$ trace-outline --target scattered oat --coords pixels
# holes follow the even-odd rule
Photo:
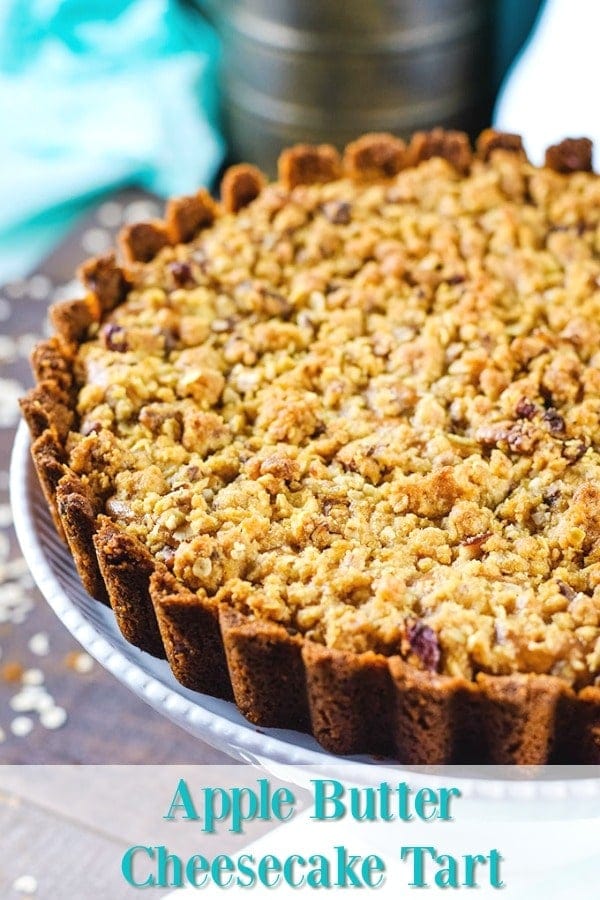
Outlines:
[[[13,519],[12,514],[11,508],[9,504],[0,504],[0,528],[5,528],[12,524]]]
[[[11,299],[19,299],[25,295],[27,289],[27,285],[25,281],[20,279],[6,285],[3,292]]]
[[[37,300],[46,300],[48,297],[52,289],[52,282],[48,277],[40,274],[35,275],[28,281],[26,290],[30,298]]]
[[[21,894],[32,895],[36,893],[38,888],[38,883],[35,877],[31,875],[21,875],[13,883],[12,887],[14,891],[20,892]]]
[[[38,686],[43,684],[45,679],[44,674],[39,668],[32,668],[24,671],[21,679],[23,684],[29,686]]]
[[[94,660],[90,655],[84,652],[76,651],[71,651],[65,658],[65,662],[68,667],[79,674],[87,674],[91,672],[94,666]]]
[[[48,655],[50,648],[48,635],[44,632],[40,632],[32,636],[28,643],[29,650],[36,656],[44,656]]]
[[[0,379],[0,427],[10,427],[16,425],[20,416],[20,411],[18,403],[19,398],[25,393],[23,386],[14,379]],[[14,341],[10,341],[12,349],[7,348],[4,336],[0,336],[0,362],[12,362],[16,357],[16,345]],[[7,360],[4,355],[7,350],[10,354],[10,359]]]
[[[19,713],[32,712],[36,710],[37,700],[37,695],[30,690],[24,689],[10,698],[9,704],[12,710]]]
[[[156,218],[160,212],[158,205],[152,201],[146,200],[141,200],[132,202],[126,206],[123,212],[123,221],[129,224],[135,222]]]
[[[17,716],[12,721],[10,727],[13,734],[18,737],[25,737],[33,730],[33,720],[27,716]]]
[[[40,715],[40,722],[45,729],[54,730],[61,728],[67,721],[67,714],[64,708],[58,706],[54,706],[49,709],[44,711]]]
[[[0,363],[8,365],[16,360],[18,354],[16,342],[13,338],[7,335],[0,335]]]
[[[25,560],[23,557],[18,557],[9,561],[6,566],[6,579],[16,579],[21,577],[24,575],[29,574],[29,569]]]
[[[82,234],[81,241],[82,248],[88,253],[94,255],[101,254],[107,251],[111,246],[113,242],[111,233],[101,228],[92,228],[87,230]]]
[[[54,708],[55,708],[55,702],[53,696],[44,691],[37,696],[35,710],[40,715]]]
[[[96,214],[96,218],[100,225],[105,228],[115,228],[121,225],[123,209],[119,203],[113,201],[109,201],[102,204],[98,209]]]
[[[34,604],[32,598],[26,589],[30,578],[28,572],[20,573],[13,565],[14,561],[2,562],[2,543],[0,539],[0,622],[9,622],[15,624],[23,622]]]

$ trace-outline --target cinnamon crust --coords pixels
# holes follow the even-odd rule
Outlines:
[[[119,244],[126,263],[132,264],[137,262],[142,263],[148,263],[165,247],[170,244],[170,235],[166,224],[158,219],[151,222],[139,222],[122,229],[119,235]]]
[[[40,344],[31,357],[37,385],[21,404],[33,438],[32,457],[58,532],[65,535],[86,590],[102,602],[108,597],[125,640],[158,657],[166,656],[175,675],[187,688],[234,700],[250,721],[263,726],[288,727],[311,732],[324,747],[335,753],[366,753],[391,756],[407,764],[480,763],[600,763],[600,688],[592,685],[576,691],[556,676],[517,674],[500,676],[478,673],[472,681],[419,668],[399,656],[331,650],[275,623],[253,617],[190,591],[136,538],[103,514],[104,499],[87,473],[71,471],[66,446],[76,419],[73,391],[73,347],[87,339],[91,327],[126,298],[131,281],[111,254],[84,264],[80,274],[89,293],[86,299],[57,304],[50,312],[58,336]],[[367,135],[347,147],[343,165],[335,148],[301,146],[285,151],[280,160],[280,179],[285,190],[347,176],[358,181],[390,179],[400,170],[441,155],[462,174],[469,170],[473,154],[465,134],[435,130],[414,135],[409,145],[387,134]],[[121,243],[128,263],[147,263],[167,244],[188,241],[213,221],[218,206],[203,193],[170,202],[166,222],[140,223],[122,232]],[[222,191],[224,209],[234,214],[263,190],[262,176],[252,167],[235,167],[225,176]],[[561,173],[591,170],[591,142],[577,138],[548,149],[545,165]],[[521,138],[488,130],[479,137],[476,149],[478,159],[485,162],[497,150],[523,155]]]
[[[301,144],[284,150],[279,158],[278,165],[279,179],[286,189],[291,190],[297,186],[333,181],[341,175],[342,170],[340,157],[336,148],[331,145],[325,144],[316,146]]]
[[[566,174],[579,171],[592,172],[592,141],[587,138],[568,138],[548,148],[545,155],[545,165],[559,173]]]
[[[494,151],[499,150],[520,155],[525,158],[525,151],[523,145],[521,136],[517,134],[502,132],[490,128],[484,130],[479,136],[476,143],[477,156],[484,161],[488,161]]]
[[[428,132],[416,132],[411,139],[407,150],[406,161],[408,166],[414,166],[433,157],[440,157],[446,159],[461,174],[466,174],[469,170],[472,160],[472,152],[469,139],[465,133],[458,131],[447,131],[441,128],[435,128]]]
[[[67,345],[74,345],[83,341],[87,336],[89,327],[100,320],[100,302],[94,294],[85,299],[64,301],[51,305],[49,309],[49,315],[50,321],[58,334]]]
[[[406,150],[406,145],[403,140],[388,133],[374,133],[364,135],[348,145],[345,149],[343,160],[345,172],[352,178],[366,181],[387,178],[392,178],[403,168],[407,161]]]
[[[130,283],[124,271],[116,262],[116,256],[113,251],[102,256],[88,260],[79,268],[78,273],[80,279],[84,285],[97,299],[103,312],[109,312],[124,300],[130,287]]]
[[[461,678],[450,678],[416,670],[399,658],[393,658],[388,662],[393,684],[393,744],[395,752],[404,760],[413,765],[422,765],[433,759],[444,760],[449,763],[459,759],[469,760],[468,742],[469,723],[475,700],[475,690]],[[480,733],[477,737],[480,750],[482,742]]]
[[[166,655],[173,674],[181,684],[192,690],[229,700],[234,699],[219,625],[217,604],[199,597],[186,589],[167,571],[160,570],[153,573],[150,579],[149,589]]]
[[[226,172],[221,183],[221,198],[224,209],[228,212],[236,213],[255,199],[259,195],[266,185],[267,181],[263,173],[255,166],[248,164],[241,164],[230,167]]]
[[[44,495],[49,507],[57,531],[64,541],[65,537],[56,500],[56,490],[61,479],[66,472],[67,455],[54,430],[48,427],[40,436],[31,435],[35,438],[31,447],[31,453],[33,461]]]
[[[478,681],[484,703],[482,722],[485,731],[490,762],[497,765],[510,764],[547,764],[552,760],[555,741],[560,724],[558,716],[559,703],[567,688],[557,679],[545,676],[515,675],[500,677],[481,674]]]
[[[32,352],[30,359],[32,369],[36,382],[51,382],[64,392],[70,392],[73,383],[72,370],[73,359],[72,354],[66,354],[55,337],[38,343]]]
[[[108,595],[118,626],[126,640],[155,657],[164,658],[165,652],[149,590],[150,577],[161,566],[146,549],[141,542],[126,533],[105,516],[99,516],[100,525],[93,539],[100,570],[108,591]]]
[[[218,212],[217,205],[206,189],[202,189],[194,195],[177,198],[169,200],[166,207],[166,227],[169,238],[169,243],[175,244],[180,243],[186,243],[193,239],[199,230],[212,224]]]
[[[30,390],[28,394],[20,400],[20,406],[24,417],[34,438],[41,436],[47,429],[53,429],[60,441],[65,441],[74,419],[74,412],[70,405],[69,395],[55,381],[43,380]]]
[[[251,620],[228,608],[222,607],[220,611],[220,624],[233,692],[236,703],[245,716],[253,723],[267,727],[293,728],[302,731],[310,730],[310,723],[305,684],[305,671],[302,659],[302,643],[299,638],[288,634],[284,628],[273,623]]]
[[[56,486],[55,500],[62,527],[79,575],[86,591],[99,602],[109,604],[106,586],[100,570],[93,542],[100,505],[86,484],[68,469]]]
[[[354,654],[331,650],[312,643],[306,643],[303,648],[302,657],[305,666],[312,732],[322,746],[334,753],[362,753],[367,746],[370,753],[386,756],[393,756],[392,725],[393,721],[392,688],[388,660],[374,653]]]

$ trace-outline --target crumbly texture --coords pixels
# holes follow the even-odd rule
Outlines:
[[[128,298],[89,332],[76,357],[79,427],[68,439],[69,465],[104,503],[105,513],[144,543],[189,590],[264,620],[271,620],[330,648],[400,655],[419,668],[472,678],[478,673],[553,673],[575,687],[598,682],[600,652],[600,181],[592,173],[561,174],[533,167],[519,154],[497,151],[462,177],[445,159],[433,158],[376,185],[345,179],[288,189],[270,184],[246,209],[224,215],[190,244],[163,248],[155,260],[134,269]]]

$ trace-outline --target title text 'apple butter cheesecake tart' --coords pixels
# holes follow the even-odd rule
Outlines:
[[[120,252],[88,261],[81,269],[82,299],[52,306],[53,335],[33,352],[36,386],[21,403],[33,437],[32,452],[43,490],[88,592],[111,605],[125,639],[168,662],[179,682],[194,690],[233,700],[253,724],[310,731],[328,751],[389,756],[409,764],[464,762],[525,763],[600,761],[600,187],[588,139],[570,139],[548,149],[544,167],[530,165],[518,136],[486,130],[473,149],[464,134],[436,129],[405,142],[388,134],[364,135],[339,154],[332,146],[296,146],[282,153],[276,184],[248,164],[227,171],[218,203],[205,191],[167,203],[165,219],[129,226],[120,235]]]

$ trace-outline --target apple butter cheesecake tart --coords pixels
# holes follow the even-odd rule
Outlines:
[[[21,404],[32,435],[32,456],[56,524],[91,595],[111,606],[125,639],[157,657],[166,657],[177,680],[193,690],[233,700],[253,724],[307,730],[330,752],[382,754],[410,764],[600,762],[600,188],[589,139],[569,139],[548,149],[543,168],[529,163],[519,136],[485,130],[472,148],[466,134],[436,129],[405,142],[388,134],[365,134],[340,154],[331,146],[299,145],[282,152],[275,184],[250,164],[227,170],[218,203],[205,191],[168,202],[164,220],[133,224],[120,234],[120,250],[82,265],[82,299],[55,304],[50,312],[55,334],[32,353],[36,385]]]

